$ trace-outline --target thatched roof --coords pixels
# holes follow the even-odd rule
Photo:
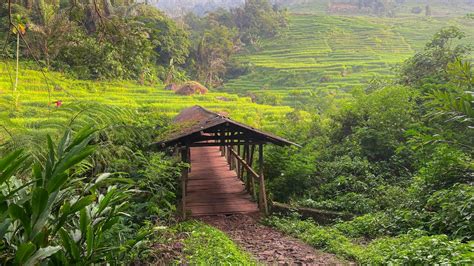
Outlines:
[[[187,82],[178,87],[175,91],[176,94],[183,95],[203,94],[205,94],[209,91],[208,90],[206,87],[199,83],[194,81],[190,81],[188,82]]]
[[[179,115],[174,118],[173,123],[176,127],[163,137],[163,140],[153,145],[161,147],[192,145],[192,144],[205,142],[209,145],[213,144],[206,141],[216,138],[216,134],[221,134],[217,136],[218,140],[234,142],[235,141],[241,141],[249,143],[257,143],[261,144],[266,143],[270,143],[282,146],[299,145],[280,137],[267,133],[244,124],[235,121],[224,115],[210,111],[200,106],[193,106],[182,111]]]

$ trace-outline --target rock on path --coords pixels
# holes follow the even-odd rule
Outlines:
[[[263,263],[273,265],[336,265],[347,264],[342,261],[337,259],[335,255],[316,250],[309,246],[295,239],[291,238],[272,228],[262,225],[257,222],[256,218],[245,215],[235,215],[227,216],[217,216],[201,217],[200,220],[213,226],[225,232],[242,248],[254,256],[254,258]]]

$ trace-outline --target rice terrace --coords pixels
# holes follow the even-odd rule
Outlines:
[[[119,1],[97,0],[56,1],[48,0],[4,0],[0,6],[0,164],[0,265],[343,265],[347,264],[408,265],[474,265],[474,98],[474,0],[197,0]]]

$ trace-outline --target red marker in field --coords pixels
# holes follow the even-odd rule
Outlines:
[[[54,103],[56,107],[60,107],[62,104],[62,100],[57,100],[59,101],[52,102]]]

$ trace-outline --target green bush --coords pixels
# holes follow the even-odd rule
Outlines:
[[[366,252],[362,253],[358,260],[361,264],[381,264],[410,265],[432,265],[436,264],[455,265],[472,265],[474,262],[474,242],[462,243],[458,240],[450,241],[446,235],[420,236],[420,232],[415,231],[393,238],[382,238],[374,241],[367,246]]]
[[[349,238],[343,235],[339,229],[347,231],[356,224],[360,224],[367,223],[371,225],[375,224],[372,229],[365,226],[369,231],[380,227],[375,220],[385,220],[381,223],[386,223],[387,218],[382,215],[367,216],[352,223],[331,227],[325,227],[319,226],[310,221],[303,221],[293,218],[285,218],[271,217],[266,220],[266,223],[284,232],[294,236],[317,248],[321,248],[328,251],[363,264],[373,264],[377,265],[384,264],[409,265],[459,264],[468,265],[474,263],[474,242],[463,243],[458,240],[451,240],[445,235],[427,235],[427,232],[419,230],[412,230],[405,234],[402,234],[395,237],[385,237],[374,240],[365,246],[357,244]],[[360,232],[352,232],[355,235],[360,235]],[[374,233],[378,233],[376,229]]]
[[[393,236],[403,233],[405,233],[414,228],[418,228],[420,229],[424,227],[424,217],[418,212],[410,210],[392,210],[387,212],[382,212],[372,213],[357,217],[350,221],[335,224],[334,227],[343,233],[347,236],[356,238],[361,237],[372,239],[388,235]]]
[[[114,230],[114,226],[122,222],[122,218],[126,216],[127,203],[133,193],[129,185],[120,185],[120,179],[113,178],[115,184],[105,189],[104,186],[112,175],[106,172],[93,179],[80,175],[83,169],[88,167],[85,161],[97,148],[90,143],[96,130],[85,128],[73,136],[71,129],[66,131],[56,148],[48,135],[47,156],[45,160],[34,164],[31,176],[19,171],[20,167],[28,170],[27,157],[21,150],[6,155],[0,162],[0,212],[0,257],[2,264],[36,264],[47,262],[59,264],[70,263],[98,263],[120,261],[127,258],[129,250],[133,249],[136,243],[146,237],[146,233],[133,239],[122,239],[118,237],[119,232]],[[23,180],[13,174],[15,174],[26,175]]]
[[[182,169],[185,165],[176,161],[170,160],[160,153],[154,153],[149,156],[149,158],[144,157],[143,167],[136,179],[137,187],[143,192],[135,198],[137,208],[133,211],[137,215],[133,218],[138,222],[145,219],[155,218],[156,219],[165,220],[169,219],[175,214],[176,208],[175,203],[177,199],[176,190],[177,192],[177,183],[181,175]]]
[[[474,224],[472,220],[472,216],[474,212],[474,186],[462,184],[457,184],[451,188],[435,192],[428,200],[426,207],[429,218],[429,229],[434,233],[440,233],[447,234],[455,238],[460,238],[466,240],[474,240]]]

